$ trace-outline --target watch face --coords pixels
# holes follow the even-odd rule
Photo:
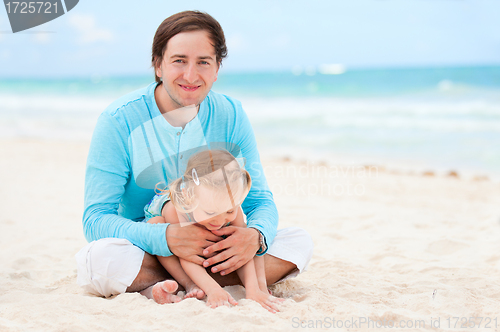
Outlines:
[[[266,246],[263,234],[259,231],[259,237],[260,247],[259,252],[262,252],[266,250],[267,248],[267,246]]]

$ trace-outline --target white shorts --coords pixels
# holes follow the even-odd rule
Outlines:
[[[131,243],[127,240],[115,238],[105,238],[89,243],[75,255],[77,263],[77,283],[88,292],[100,296],[108,297],[114,295],[124,293],[136,278],[141,268],[144,255],[144,251]],[[278,230],[273,243],[268,250],[267,254],[295,264],[298,268],[280,281],[293,277],[306,270],[313,253],[313,243],[309,234],[296,226]]]

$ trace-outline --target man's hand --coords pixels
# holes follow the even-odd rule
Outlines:
[[[222,238],[203,228],[195,225],[183,226],[182,228],[180,224],[171,224],[167,227],[166,234],[167,244],[170,250],[175,256],[194,263],[200,265],[204,262],[204,259],[199,256],[203,255],[203,250],[218,241],[222,240]]]
[[[216,231],[211,231],[216,235],[220,236],[225,235],[229,237],[208,247],[202,252],[204,257],[211,257],[203,262],[203,266],[206,267],[225,261],[222,263],[211,268],[212,273],[220,272],[223,275],[229,274],[242,266],[255,256],[260,247],[259,238],[259,231],[253,228],[245,228],[232,226],[228,226]],[[209,256],[218,251],[223,251],[212,257]]]

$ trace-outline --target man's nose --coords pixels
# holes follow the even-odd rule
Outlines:
[[[196,64],[189,64],[186,68],[185,72],[184,73],[184,79],[189,83],[193,83],[197,80],[198,76],[197,67],[196,69]]]

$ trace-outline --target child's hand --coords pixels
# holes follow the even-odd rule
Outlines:
[[[256,292],[251,292],[247,291],[246,298],[249,299],[253,300],[259,303],[263,307],[272,313],[280,312],[276,305],[284,301],[284,299],[277,298],[271,295],[266,292],[262,292],[259,288]]]
[[[211,306],[209,307],[214,308],[224,305],[229,307],[229,304],[236,305],[238,304],[229,293],[222,289],[218,289],[208,294],[207,295],[207,306]]]

